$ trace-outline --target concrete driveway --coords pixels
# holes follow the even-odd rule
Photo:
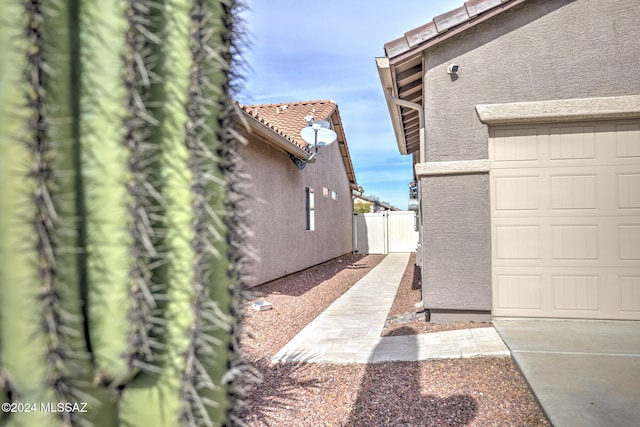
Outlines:
[[[525,320],[499,320],[492,321],[498,332],[510,350],[515,361],[525,377],[551,423],[556,427],[583,426],[640,426],[640,322],[607,321]]]

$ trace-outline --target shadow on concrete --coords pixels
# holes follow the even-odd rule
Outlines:
[[[466,426],[475,419],[478,409],[478,403],[474,397],[464,394],[455,394],[443,398],[436,396],[423,394],[420,383],[421,371],[420,362],[384,362],[382,363],[369,363],[366,368],[353,409],[346,424],[348,426]],[[415,337],[415,331],[409,327],[405,327],[404,335],[410,335]]]

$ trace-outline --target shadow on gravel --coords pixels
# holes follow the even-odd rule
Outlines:
[[[326,262],[255,287],[246,290],[249,294],[264,295],[272,293],[277,293],[292,296],[299,296],[304,294],[315,287],[339,274],[346,274],[350,271],[369,269],[378,264],[384,257],[384,255],[347,254],[340,257],[330,260]]]
[[[252,362],[254,373],[257,377],[255,383],[243,400],[248,403],[249,407],[237,409],[237,414],[243,423],[247,423],[278,427],[282,421],[277,418],[273,413],[281,413],[283,408],[302,407],[304,402],[298,397],[303,389],[316,389],[320,387],[320,381],[316,379],[301,379],[308,365],[304,363],[293,363],[271,364],[269,360],[264,358]]]
[[[362,380],[354,406],[346,425],[351,426],[416,426],[445,426],[458,427],[468,425],[476,416],[478,409],[478,404],[475,398],[466,394],[455,394],[443,398],[438,396],[422,394],[420,383],[420,365],[416,362],[385,362],[383,363],[370,363],[367,367]],[[415,336],[408,326],[403,335]],[[380,358],[381,352],[374,352]],[[392,348],[391,352],[398,350]]]

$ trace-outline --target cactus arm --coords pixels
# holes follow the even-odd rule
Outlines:
[[[0,29],[0,63],[0,286],[0,395],[17,401],[89,403],[89,413],[78,418],[64,414],[11,415],[0,418],[0,425],[85,425],[85,420],[103,426],[130,426],[223,425],[229,422],[230,399],[225,377],[231,358],[232,281],[228,259],[231,217],[228,201],[229,148],[228,119],[229,11],[234,1],[196,0],[166,0],[150,3],[143,0],[61,0],[55,2],[10,0],[0,2],[0,16],[21,17]]]

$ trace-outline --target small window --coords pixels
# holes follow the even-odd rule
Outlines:
[[[315,213],[314,192],[313,188],[305,187],[306,203],[306,230],[313,231],[315,228]]]
[[[323,187],[323,197],[328,198],[329,196],[329,189],[325,187]]]
[[[336,191],[331,191],[331,199],[336,200],[338,199],[338,195]]]

